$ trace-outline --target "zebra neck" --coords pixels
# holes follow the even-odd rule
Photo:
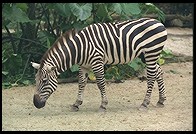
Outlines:
[[[70,64],[64,64],[64,62],[60,63],[60,62],[53,61],[49,59],[47,59],[43,62],[46,64],[53,67],[56,67],[55,71],[57,75],[59,75],[63,72],[64,72],[70,68],[72,67],[72,63]]]
[[[63,72],[64,72],[70,68],[75,64],[72,59],[72,57],[66,56],[65,57],[61,57],[58,59],[57,57],[56,59],[52,58],[54,60],[48,59],[50,58],[46,59],[46,63],[49,65],[56,67],[57,74],[59,74]],[[58,52],[56,55],[60,55]],[[65,55],[67,55],[66,53]]]
[[[78,48],[78,42],[79,42],[76,37],[76,32],[73,30],[67,32],[58,38],[53,45],[45,54],[42,59],[42,60],[50,65],[55,66],[57,71],[60,73],[65,71],[72,67],[72,65],[76,64],[80,61],[81,55],[81,49],[80,51],[81,46],[80,44]]]

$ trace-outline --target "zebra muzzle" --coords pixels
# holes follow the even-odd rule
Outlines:
[[[34,106],[39,109],[40,108],[44,107],[45,106],[45,102],[47,101],[41,101],[41,99],[39,95],[37,94],[35,94],[33,100]]]

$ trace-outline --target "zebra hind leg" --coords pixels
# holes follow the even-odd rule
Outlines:
[[[147,90],[145,98],[139,109],[139,110],[143,110],[148,108],[146,107],[148,106],[150,102],[150,98],[152,91],[152,89],[154,85],[154,81],[156,80],[158,84],[159,94],[159,101],[157,103],[157,107],[164,107],[164,104],[163,104],[166,99],[165,93],[165,89],[163,77],[163,73],[159,65],[156,63],[154,67],[152,65],[151,67],[147,66],[147,80],[148,90]]]
[[[163,72],[158,64],[157,63],[158,68],[157,75],[156,81],[157,80],[159,92],[159,101],[157,103],[157,107],[164,107],[164,104],[163,104],[166,99],[165,92],[165,87],[163,77]]]
[[[148,88],[144,99],[143,102],[139,108],[140,111],[147,110],[148,109],[148,105],[150,104],[151,95],[152,91],[152,89],[154,85],[155,80],[154,79],[150,79],[146,78],[148,79],[147,82]]]
[[[157,70],[156,66],[156,62],[153,64],[149,64],[148,66],[148,63],[146,67],[147,69],[147,89],[145,97],[142,104],[141,105],[139,109],[140,110],[142,111],[147,109],[149,104],[150,104],[151,95],[155,80],[156,80],[156,74]]]
[[[78,111],[79,109],[79,105],[81,105],[83,101],[83,95],[84,89],[86,85],[88,76],[88,70],[87,70],[84,68],[80,67],[79,70],[79,88],[77,98],[74,104],[72,105],[71,106],[71,110],[74,111]]]

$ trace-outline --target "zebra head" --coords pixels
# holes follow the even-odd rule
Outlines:
[[[36,89],[33,100],[34,106],[37,108],[41,108],[45,106],[46,101],[52,93],[56,90],[57,86],[57,75],[55,71],[56,67],[47,64],[43,64],[43,66],[39,66],[41,65],[33,62],[31,62],[32,66],[36,69],[38,70],[35,76],[36,84]]]

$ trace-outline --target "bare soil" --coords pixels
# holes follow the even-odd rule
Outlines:
[[[92,130],[96,131],[99,130],[103,131],[114,130],[118,131],[122,130],[131,131],[136,131],[149,130],[156,131],[160,130],[167,131],[193,131],[193,62],[181,62],[177,63],[173,63],[165,64],[161,66],[164,72],[164,76],[165,82],[167,99],[163,108],[158,108],[155,106],[158,99],[158,94],[157,85],[156,83],[151,98],[151,102],[147,111],[139,111],[138,109],[144,98],[146,91],[146,81],[142,82],[136,78],[127,80],[123,83],[107,83],[106,85],[108,100],[109,101],[108,105],[107,112],[98,112],[101,100],[100,93],[96,84],[90,83],[87,84],[84,94],[84,101],[78,112],[72,112],[70,109],[70,105],[74,103],[76,99],[78,88],[78,83],[59,84],[57,89],[48,100],[45,107],[41,109],[36,109],[33,104],[33,97],[35,86],[33,85],[25,87],[14,87],[10,89],[2,89],[2,131],[17,130],[21,131],[40,130],[52,130],[63,131],[71,130],[75,131],[86,130]],[[185,55],[192,56],[192,36],[176,36],[170,35],[165,46],[173,51],[178,52]],[[168,30],[168,33],[177,34],[181,33],[184,34],[192,32],[192,29],[183,29],[176,28]]]

